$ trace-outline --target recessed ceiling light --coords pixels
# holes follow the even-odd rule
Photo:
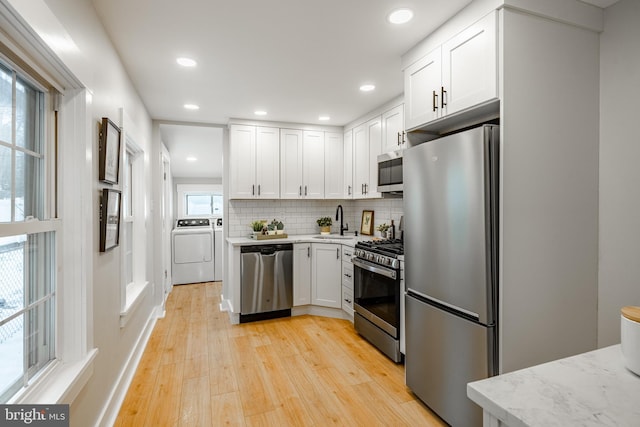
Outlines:
[[[185,159],[190,162],[194,162],[197,161],[197,158],[193,156],[190,156]]]
[[[318,120],[322,121],[326,121],[330,120],[330,116],[324,115],[320,116],[319,116]]]
[[[180,57],[176,59],[176,62],[180,65],[184,67],[195,67],[197,64],[198,63],[194,60],[190,58],[184,57]]]
[[[198,105],[194,104],[184,104],[184,108],[190,110],[198,110],[200,107]]]
[[[267,112],[262,110],[258,110],[254,112],[254,114],[259,116],[263,116],[267,114]]]
[[[399,9],[395,10],[388,15],[388,21],[393,24],[405,24],[413,18],[413,13],[410,9],[406,9],[402,8],[404,9]]]
[[[371,91],[375,89],[375,85],[371,84],[365,84],[361,86],[360,85],[360,90],[364,92],[366,92]]]

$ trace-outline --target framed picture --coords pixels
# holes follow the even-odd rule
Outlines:
[[[111,184],[118,184],[121,140],[121,131],[112,121],[105,117],[102,121],[100,129],[99,142],[99,180]]]
[[[372,235],[373,233],[374,212],[372,211],[364,210],[362,214],[360,233],[363,235]]]
[[[119,190],[107,189],[102,189],[102,195],[100,217],[100,252],[104,252],[118,246],[119,242],[119,229],[120,221],[121,199],[121,193]]]

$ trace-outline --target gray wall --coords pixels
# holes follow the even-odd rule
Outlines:
[[[598,346],[602,347],[620,342],[620,308],[627,305],[640,306],[640,192],[637,187],[640,182],[640,137],[637,129],[640,110],[638,101],[640,97],[640,57],[638,47],[640,39],[640,2],[636,0],[621,0],[616,4],[606,9],[604,29],[600,39],[600,175],[599,270],[599,293]]]

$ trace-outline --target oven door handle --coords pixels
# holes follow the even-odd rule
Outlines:
[[[361,268],[368,271],[388,277],[395,280],[397,276],[397,272],[394,270],[385,268],[365,261],[357,258],[353,258],[352,261],[353,265]]]

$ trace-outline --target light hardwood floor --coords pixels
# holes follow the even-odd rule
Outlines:
[[[324,426],[328,425],[363,426],[445,426],[443,422],[429,411],[405,386],[403,365],[396,365],[356,334],[349,321],[312,316],[301,316],[236,325],[230,325],[227,313],[219,311],[221,282],[176,286],[168,298],[165,318],[158,320],[116,421],[116,426],[183,426],[196,427],[229,425],[248,426]]]

